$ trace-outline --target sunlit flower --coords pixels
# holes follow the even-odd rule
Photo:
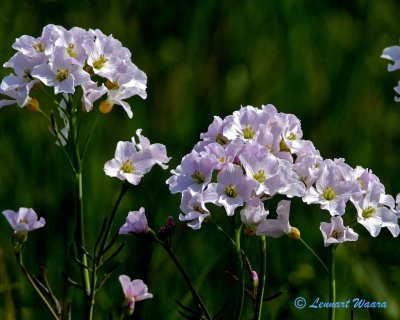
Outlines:
[[[35,230],[39,228],[44,227],[45,223],[45,219],[43,218],[38,219],[38,217],[36,213],[33,209],[29,208],[21,207],[17,212],[10,210],[6,210],[2,212],[15,232],[27,232]]]
[[[169,167],[165,164],[168,163],[171,158],[167,156],[166,148],[165,145],[157,143],[153,144],[150,143],[149,139],[141,134],[142,130],[143,129],[138,129],[136,132],[137,135],[140,143],[136,143],[135,139],[133,136],[132,141],[136,146],[136,147],[139,151],[143,151],[148,150],[150,151],[155,162],[157,164],[164,169],[168,168]]]
[[[210,193],[210,197],[214,197],[216,205],[224,207],[228,216],[233,216],[235,208],[241,206],[250,199],[252,191],[255,191],[258,185],[256,181],[243,174],[242,168],[234,164],[228,164],[217,174],[217,182],[209,184],[207,189]]]
[[[344,227],[342,217],[338,216],[333,216],[335,217],[331,217],[331,223],[322,222],[320,225],[320,229],[322,233],[324,240],[324,246],[326,247],[330,245],[335,244],[342,243],[348,241],[358,241],[358,234],[354,232],[352,228],[348,227]]]
[[[55,47],[49,59],[49,64],[41,64],[34,67],[32,71],[32,76],[42,81],[47,86],[54,87],[55,94],[62,93],[75,93],[75,87],[81,85],[90,80],[90,75],[82,69],[82,66],[78,65],[74,62],[74,59],[69,56],[63,47]]]
[[[262,222],[258,226],[256,233],[258,235],[262,235],[271,237],[276,238],[286,234],[291,238],[296,239],[300,239],[300,233],[298,229],[291,226],[289,222],[290,206],[291,202],[287,200],[282,200],[278,203],[277,210],[277,219],[267,219]]]
[[[210,216],[210,211],[206,208],[205,204],[213,201],[212,197],[210,198],[210,194],[208,191],[200,192],[196,192],[189,188],[182,193],[182,196],[180,208],[184,214],[179,214],[179,221],[188,221],[187,225],[193,229],[196,230],[200,229],[202,222]]]
[[[114,159],[107,161],[104,166],[104,170],[107,176],[116,177],[121,180],[126,180],[133,185],[137,185],[145,174],[150,171],[155,162],[151,153],[149,150],[142,151],[138,152],[132,142],[127,142],[119,141],[117,146]]]

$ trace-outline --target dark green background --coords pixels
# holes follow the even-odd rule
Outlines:
[[[50,1],[2,1],[0,8],[0,62],[5,63],[14,52],[11,46],[15,39],[24,34],[39,36],[43,27],[50,23],[71,27],[99,28],[106,34],[112,34],[133,52],[133,60],[148,76],[148,99],[143,101],[136,97],[130,100],[134,113],[131,121],[119,106],[111,113],[101,117],[90,147],[85,169],[85,187],[88,245],[92,244],[104,216],[109,213],[119,190],[119,181],[105,176],[102,167],[112,157],[118,140],[129,140],[139,127],[152,142],[164,143],[171,157],[170,168],[174,168],[191,149],[216,115],[224,117],[243,105],[260,106],[271,102],[282,112],[293,113],[301,119],[305,139],[312,140],[324,158],[344,157],[349,164],[371,168],[386,186],[386,192],[394,195],[400,192],[399,169],[400,105],[393,102],[393,88],[400,77],[400,73],[387,73],[387,62],[379,57],[385,47],[398,44],[400,33],[400,5],[393,0],[377,1],[285,1],[182,1],[147,0],[143,1]],[[80,319],[80,298],[77,289],[67,288],[59,274],[64,270],[77,274],[67,252],[74,226],[73,215],[72,181],[65,161],[48,129],[48,123],[38,114],[11,106],[0,109],[0,210],[32,207],[47,220],[47,227],[30,234],[25,253],[26,265],[35,274],[45,265],[56,294],[74,301],[74,319]],[[356,228],[360,235],[359,242],[341,246],[337,253],[337,300],[364,298],[370,301],[387,301],[389,308],[382,310],[356,310],[355,319],[400,319],[400,280],[398,239],[393,239],[386,229],[375,240],[363,228]],[[95,319],[104,319],[110,310],[117,310],[124,299],[116,276],[121,273],[145,280],[155,298],[137,304],[136,319],[179,319],[174,299],[190,305],[190,297],[174,266],[161,249],[140,238],[131,237],[120,259],[122,265],[99,296]],[[284,295],[265,304],[263,319],[322,319],[327,317],[327,310],[296,309],[293,304],[295,297],[302,296],[310,302],[316,298],[328,300],[328,282],[323,270],[299,242],[283,238],[268,240],[267,296],[283,289]],[[213,314],[228,300],[227,320],[232,308],[232,281],[223,271],[234,269],[233,250],[212,225],[205,225],[201,231],[193,231],[178,221],[174,242],[175,250]],[[10,240],[10,228],[4,218],[0,224],[0,319],[44,319],[47,311],[17,269]],[[126,195],[118,215],[116,227],[123,223],[128,211],[145,206],[151,228],[156,229],[163,225],[168,215],[179,216],[180,195],[170,195],[165,180],[171,175],[157,167],[143,179],[142,183]],[[323,258],[327,258],[318,224],[329,219],[315,207],[307,207],[297,199],[292,206],[291,224],[300,228],[303,237]],[[258,243],[252,238],[247,244],[255,259]],[[338,319],[350,319],[350,310],[339,310]],[[0,69],[3,78],[10,70]]]

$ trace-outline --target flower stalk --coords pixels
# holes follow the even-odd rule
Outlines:
[[[262,311],[262,307],[265,287],[266,277],[266,237],[264,236],[260,236],[259,239],[259,258],[260,262],[259,275],[259,279],[256,298],[254,318],[255,320],[259,320],[261,319]]]
[[[245,286],[244,273],[244,263],[242,255],[241,244],[241,235],[243,223],[239,225],[241,226],[235,228],[235,242],[236,246],[237,276],[238,279],[236,295],[235,308],[233,319],[237,319],[237,320],[241,319],[243,308]]]
[[[19,266],[22,272],[32,286],[46,306],[52,315],[54,319],[59,320],[61,320],[61,315],[53,309],[52,305],[50,303],[41,291],[39,287],[37,285],[34,280],[25,267],[23,262],[22,251],[22,245],[18,244],[17,243],[15,250],[15,255]]]
[[[331,247],[330,254],[329,277],[329,290],[330,294],[329,296],[329,300],[332,304],[334,306],[336,302],[336,292],[335,271],[335,253],[337,246],[338,245],[334,245]],[[335,320],[335,308],[333,308],[335,307],[329,308],[329,320]]]

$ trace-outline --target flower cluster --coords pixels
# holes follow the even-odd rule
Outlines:
[[[278,112],[274,106],[266,105],[259,109],[251,106],[244,107],[223,119],[215,117],[207,132],[201,134],[201,141],[197,143],[191,153],[184,157],[167,182],[172,193],[182,193],[180,208],[182,212],[179,217],[181,221],[186,221],[191,228],[199,230],[203,221],[212,215],[206,205],[210,203],[224,207],[228,216],[234,215],[236,209],[240,208],[241,221],[249,228],[251,233],[276,237],[286,234],[296,239],[300,237],[299,230],[289,224],[290,200],[282,200],[277,206],[278,219],[267,219],[269,212],[264,209],[264,202],[274,196],[280,194],[289,198],[301,197],[306,204],[319,204],[322,209],[330,212],[331,222],[320,224],[325,244],[334,243],[333,238],[338,242],[357,240],[356,235],[352,229],[343,226],[343,217],[349,200],[357,210],[357,221],[362,224],[375,238],[383,227],[387,227],[395,237],[400,233],[395,210],[395,202],[392,196],[385,194],[384,186],[370,170],[360,167],[352,168],[341,159],[323,159],[311,141],[302,139],[302,131],[299,119],[293,115]]]
[[[164,170],[168,167],[164,164],[170,160],[166,153],[166,149],[164,145],[157,143],[152,145],[149,140],[141,134],[142,129],[138,129],[136,132],[140,143],[136,143],[134,136],[131,141],[119,141],[117,145],[114,158],[106,162],[104,166],[104,170],[107,176],[116,177],[122,181],[126,180],[133,185],[138,185],[142,177],[151,170],[152,167],[156,164],[160,165]]]
[[[387,59],[393,61],[393,64],[389,64],[388,67],[388,71],[391,72],[400,69],[400,46],[392,46],[384,49],[382,54],[381,57],[385,59]],[[395,100],[396,102],[400,102],[400,80],[397,85],[394,89],[396,93]]]
[[[12,47],[17,51],[3,66],[13,69],[13,73],[5,77],[1,83],[0,93],[12,99],[0,100],[0,107],[16,103],[20,107],[37,107],[37,101],[31,97],[32,89],[42,84],[54,88],[54,94],[74,94],[79,86],[83,90],[81,99],[85,110],[89,112],[92,108],[94,102],[105,96],[100,105],[100,109],[104,112],[110,111],[113,105],[121,105],[130,117],[134,116],[129,105],[125,100],[135,95],[146,98],[146,88],[147,76],[131,61],[131,52],[112,36],[106,36],[99,30],[87,30],[77,27],[68,30],[63,27],[50,24],[43,28],[41,36],[36,38],[28,35],[24,35],[16,39]]]

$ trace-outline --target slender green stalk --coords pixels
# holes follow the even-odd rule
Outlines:
[[[299,239],[302,243],[316,258],[321,264],[328,275],[330,274],[330,272],[328,268],[321,258],[318,255],[306,242],[306,241],[301,238]]]
[[[49,310],[54,318],[58,320],[61,320],[61,316],[57,315],[50,303],[43,294],[32,278],[29,273],[26,269],[24,265],[22,255],[21,248],[19,248],[15,250],[15,255],[18,262],[19,266],[22,271],[24,275],[30,283],[46,306]]]
[[[241,245],[241,241],[242,223],[240,226],[235,228],[235,242],[236,246],[237,264],[237,273],[238,281],[237,288],[235,305],[235,309],[233,319],[237,319],[237,320],[241,319],[242,309],[243,311],[244,293],[245,284],[244,277],[244,265],[242,256]]]
[[[125,182],[121,185],[121,189],[118,197],[115,203],[112,211],[109,218],[107,220],[106,228],[105,228],[100,247],[98,255],[100,257],[100,261],[98,262],[101,262],[101,257],[103,256],[105,247],[107,246],[107,241],[110,235],[112,227],[117,211],[122,199],[129,187],[129,183]],[[100,235],[95,247],[95,254],[96,256],[97,247],[100,242],[100,237],[103,235]]]
[[[259,256],[260,262],[259,275],[259,281],[257,291],[256,301],[255,306],[255,310],[254,319],[256,320],[260,320],[261,318],[264,293],[266,278],[266,237],[264,236],[260,236],[259,239]]]
[[[155,240],[162,245],[162,246],[166,251],[178,269],[178,270],[184,279],[190,291],[193,298],[198,306],[201,310],[206,319],[210,320],[213,318],[212,317],[208,311],[202,299],[193,286],[191,279],[187,274],[183,267],[175,255],[170,246],[159,239],[156,235],[153,230],[150,230],[151,233]]]
[[[69,105],[66,109],[71,111],[70,126],[72,150],[73,154],[74,172],[75,199],[76,221],[76,243],[78,247],[83,249],[85,248],[84,215],[83,186],[83,180],[82,163],[79,149],[76,119],[76,114],[71,110],[72,106]],[[79,265],[84,291],[85,318],[91,320],[93,316],[93,303],[90,298],[91,296],[91,288],[90,275],[88,267],[87,255],[84,250],[78,250],[82,264]]]
[[[333,305],[335,304],[336,300],[336,293],[335,272],[335,258],[336,244],[331,247],[330,255],[330,259],[329,278],[329,286],[330,290],[329,301]],[[335,318],[335,308],[333,307],[329,309],[329,320],[334,320]]]

